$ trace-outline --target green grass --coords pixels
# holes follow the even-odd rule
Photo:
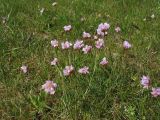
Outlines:
[[[160,87],[160,1],[156,0],[57,0],[57,5],[53,7],[51,3],[55,2],[51,0],[0,0],[0,10],[1,22],[5,16],[6,20],[6,24],[0,23],[0,74],[1,78],[0,83],[0,111],[1,119],[25,120],[34,119],[38,120],[40,119],[45,120],[49,119],[58,120],[97,120],[101,119],[114,120],[159,120],[160,116],[160,98],[154,98],[150,95],[151,90],[144,90],[140,84],[140,77],[143,75],[149,75],[153,87]],[[94,49],[90,54],[84,55],[80,52],[71,49],[67,51],[57,50],[51,48],[50,42],[53,37],[61,41],[67,40],[74,41],[82,38],[82,32],[85,31],[95,34],[96,27],[102,22],[108,22],[111,26],[109,33],[105,40],[106,47],[101,50]],[[76,69],[86,65],[90,67],[90,74],[85,76],[80,75],[76,73],[67,78],[60,75],[64,67],[72,63]],[[55,81],[58,85],[54,96],[46,94],[41,90],[41,86],[45,81],[50,79]],[[126,38],[134,45],[130,50],[124,51],[121,45]],[[98,66],[99,62],[105,55],[109,61],[109,65],[105,68]],[[55,57],[59,58],[60,63],[58,68],[50,65],[50,61]],[[67,34],[63,32],[63,26],[69,24],[73,26],[72,32]],[[28,65],[29,71],[26,75],[19,71],[22,64]],[[118,34],[114,32],[114,28],[118,25],[122,28],[122,32]],[[40,15],[40,8],[45,8],[43,15]],[[150,16],[155,13],[155,18],[151,20]],[[85,21],[80,21],[82,17]],[[148,20],[143,21],[144,17]]]

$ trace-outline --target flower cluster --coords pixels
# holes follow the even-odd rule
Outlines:
[[[95,48],[100,49],[104,47],[105,45],[104,36],[107,34],[110,27],[110,24],[106,23],[102,23],[98,26],[96,34],[97,32],[97,34],[93,36],[94,41],[95,40]],[[88,45],[90,44],[85,44],[85,41],[81,40],[76,40],[73,45],[71,42],[67,41],[61,42],[61,49],[63,50],[68,49],[72,47],[75,50],[81,50],[84,54],[88,54],[94,47],[94,46]],[[48,80],[43,86],[42,84],[42,88],[45,92],[53,95],[57,86],[57,84],[50,80]],[[151,85],[150,78],[149,76],[142,76],[141,78],[141,82],[140,82],[143,87],[149,89]],[[67,65],[69,66],[65,66],[65,67],[63,70],[63,74],[65,77],[70,76],[74,71],[75,73],[75,67],[74,69],[73,65]],[[90,73],[89,68],[88,66],[84,66],[81,68],[79,68],[77,72],[80,74],[86,75]],[[151,95],[154,97],[160,96],[160,88],[152,88],[152,90]],[[106,67],[108,64],[109,63],[106,57],[104,57],[99,61],[99,65],[102,66]],[[124,43],[122,44],[124,49],[128,49],[132,47],[133,46],[129,43],[130,42],[126,40],[122,42]],[[57,48],[59,47],[59,43],[56,39],[52,39],[54,40],[51,40],[51,45],[53,48]],[[53,66],[57,66],[57,65],[59,62],[58,58],[55,58],[49,63]],[[83,39],[91,39],[91,34],[86,32],[83,32]],[[68,25],[64,26],[64,31],[66,32],[70,32],[72,28],[72,26],[71,25]],[[28,67],[24,65],[22,65],[21,70],[23,73],[27,73],[28,71]],[[121,29],[120,27],[116,27],[115,30],[117,33],[121,31]]]
[[[150,77],[149,76],[145,76],[143,75],[141,79],[141,86],[142,84],[143,88],[147,88],[148,89],[150,85]],[[152,95],[154,97],[160,96],[160,88],[152,88],[151,96]]]

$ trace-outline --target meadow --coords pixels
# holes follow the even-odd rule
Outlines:
[[[4,120],[94,120],[160,120],[160,27],[160,0],[55,0],[0,0],[0,77],[0,119]],[[102,27],[106,27],[99,33],[107,35],[97,35],[97,28]],[[75,45],[76,40],[84,41],[80,47]],[[90,50],[87,46],[91,46]],[[65,43],[67,41],[70,43]]]

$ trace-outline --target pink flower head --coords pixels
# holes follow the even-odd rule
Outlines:
[[[116,27],[115,30],[117,33],[121,31],[121,28],[120,27]]]
[[[107,32],[106,32],[110,27],[111,26],[107,23],[103,23],[99,24],[97,31],[97,34],[101,36],[103,36],[107,34]]]
[[[101,29],[97,29],[97,34],[101,36],[104,36],[105,34]]]
[[[126,49],[128,49],[132,47],[130,43],[128,41],[124,41],[123,43],[123,47]]]
[[[143,85],[143,88],[148,88],[150,83],[150,78],[148,76],[144,76],[144,74],[141,79],[141,85]]]
[[[83,41],[77,40],[74,45],[73,48],[76,49],[80,49],[84,46]]]
[[[71,30],[72,28],[72,26],[71,25],[68,25],[64,26],[64,31],[67,32]]]
[[[58,41],[56,40],[52,40],[51,42],[51,46],[54,47],[58,47]]]
[[[57,57],[56,59],[55,57],[52,62],[51,60],[51,65],[55,65],[53,66],[57,65],[58,61]]]
[[[82,50],[84,53],[85,54],[86,54],[91,51],[92,47],[93,46],[86,45],[85,46]]]
[[[49,80],[47,81],[46,82],[46,83],[42,85],[42,90],[43,88],[45,92],[53,95],[55,92],[55,90],[57,86],[57,84],[50,80]]]
[[[110,24],[108,24],[107,22],[105,23],[104,24],[105,28],[104,26],[105,30],[108,30],[110,28]]]
[[[108,64],[108,62],[105,56],[100,63],[100,65],[104,65],[103,66]]]
[[[89,67],[85,66],[84,67],[79,69],[78,72],[81,74],[88,74],[89,72]]]
[[[67,49],[71,47],[72,45],[73,44],[67,41],[65,42],[63,42],[61,43],[62,49]]]
[[[152,88],[152,92],[151,93],[153,97],[155,97],[160,96],[160,88]]]
[[[111,26],[107,23],[102,23],[98,26],[98,30],[99,29],[104,32],[105,31],[107,31],[110,27]]]
[[[96,43],[95,47],[96,45],[96,48],[100,49],[101,48],[104,46],[104,40],[102,39],[97,40],[95,43]]]
[[[74,71],[74,67],[72,65],[70,66],[66,66],[64,70],[63,71],[64,76],[68,76]]]
[[[83,38],[90,38],[91,37],[90,33],[84,32],[83,33]]]
[[[28,70],[26,69],[28,69],[27,66],[23,65],[21,66],[21,70],[23,73],[27,73]]]

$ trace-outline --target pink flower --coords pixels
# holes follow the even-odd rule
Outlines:
[[[23,73],[27,73],[28,70],[26,69],[28,69],[27,66],[23,65],[21,66],[21,70]]]
[[[103,23],[99,24],[97,31],[97,34],[101,36],[103,36],[107,34],[107,32],[106,32],[110,27],[111,26],[107,23]]]
[[[97,34],[101,36],[104,36],[105,34],[101,29],[97,29]]]
[[[91,51],[92,47],[93,46],[86,45],[85,46],[82,50],[84,53],[85,54],[86,54]]]
[[[73,48],[76,49],[80,49],[84,46],[83,41],[77,40],[74,45]]]
[[[57,57],[56,59],[55,57],[53,61],[51,61],[51,65],[55,65],[53,66],[57,65],[58,61]]]
[[[108,62],[105,56],[100,63],[100,65],[104,65],[103,66],[108,64]]]
[[[126,49],[128,49],[132,47],[130,43],[128,41],[124,41],[123,43],[123,47]]]
[[[72,28],[72,26],[71,25],[67,25],[65,26],[64,27],[64,31],[69,32]]]
[[[98,30],[99,29],[104,32],[105,31],[107,31],[110,27],[111,26],[107,23],[102,23],[98,26]]]
[[[58,47],[58,41],[56,40],[52,40],[51,42],[51,46],[54,47]]]
[[[152,88],[152,92],[151,93],[153,97],[155,97],[160,96],[160,88]]]
[[[115,30],[117,33],[121,31],[121,28],[120,27],[116,27]]]
[[[47,81],[46,82],[46,83],[42,85],[42,90],[43,88],[45,92],[53,95],[55,92],[55,90],[57,86],[57,84],[50,80],[49,80]]]
[[[84,67],[79,69],[78,72],[81,74],[88,74],[89,72],[89,67],[85,66]]]
[[[74,67],[72,65],[70,66],[66,66],[64,70],[63,71],[64,76],[68,76],[74,71]]]
[[[90,38],[91,37],[90,33],[84,32],[83,33],[83,38]]]
[[[63,42],[61,43],[62,49],[67,49],[71,47],[72,45],[73,44],[67,41],[65,42]]]
[[[144,76],[141,78],[141,85],[143,85],[143,88],[148,88],[150,83],[150,78],[147,76],[142,75]]]
[[[97,40],[95,43],[96,43],[95,47],[96,45],[96,48],[100,49],[101,48],[104,46],[104,40],[102,39]]]

